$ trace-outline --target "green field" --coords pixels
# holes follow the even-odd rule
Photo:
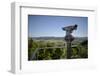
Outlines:
[[[28,59],[29,61],[34,60],[49,60],[62,59],[66,59],[67,47],[66,42],[62,39],[64,38],[29,38],[28,41]],[[87,38],[76,38],[72,43],[72,44],[71,59],[86,58],[88,58],[88,42]]]

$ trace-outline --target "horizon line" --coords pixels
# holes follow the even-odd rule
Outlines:
[[[64,36],[37,36],[40,37],[66,37]],[[89,37],[87,36],[73,36],[76,37]],[[36,37],[36,36],[35,35],[35,37]],[[29,37],[28,36],[28,38],[29,38]]]

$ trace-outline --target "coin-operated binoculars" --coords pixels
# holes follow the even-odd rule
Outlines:
[[[67,49],[66,53],[68,53],[66,55],[67,59],[71,59],[71,53],[72,51],[71,44],[74,39],[74,37],[70,34],[74,31],[72,30],[77,30],[77,26],[79,25],[75,24],[76,25],[73,25],[61,28],[65,31],[66,31],[65,41],[67,42]]]

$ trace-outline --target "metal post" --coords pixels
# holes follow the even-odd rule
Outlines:
[[[65,42],[66,40],[67,46],[66,57],[67,59],[71,59],[71,58],[72,54],[71,56],[72,52],[71,44],[74,39],[74,37],[70,34],[74,31],[72,30],[76,30],[77,29],[77,25],[76,24],[72,26],[69,26],[62,28],[65,32],[66,30]]]
[[[67,54],[67,59],[71,59],[71,54],[72,50],[71,46],[71,42],[67,42],[67,52],[66,50]]]

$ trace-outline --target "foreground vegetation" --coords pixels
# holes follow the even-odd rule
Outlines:
[[[67,46],[65,41],[63,40],[38,40],[30,38],[29,37],[28,44],[28,60],[46,60],[61,59],[66,59],[66,54],[67,56],[66,52],[67,54],[66,50],[67,52],[67,47],[65,46]],[[84,40],[80,42],[76,42],[72,43],[72,47],[71,56],[72,59],[81,58],[88,58],[88,41],[86,40]]]

